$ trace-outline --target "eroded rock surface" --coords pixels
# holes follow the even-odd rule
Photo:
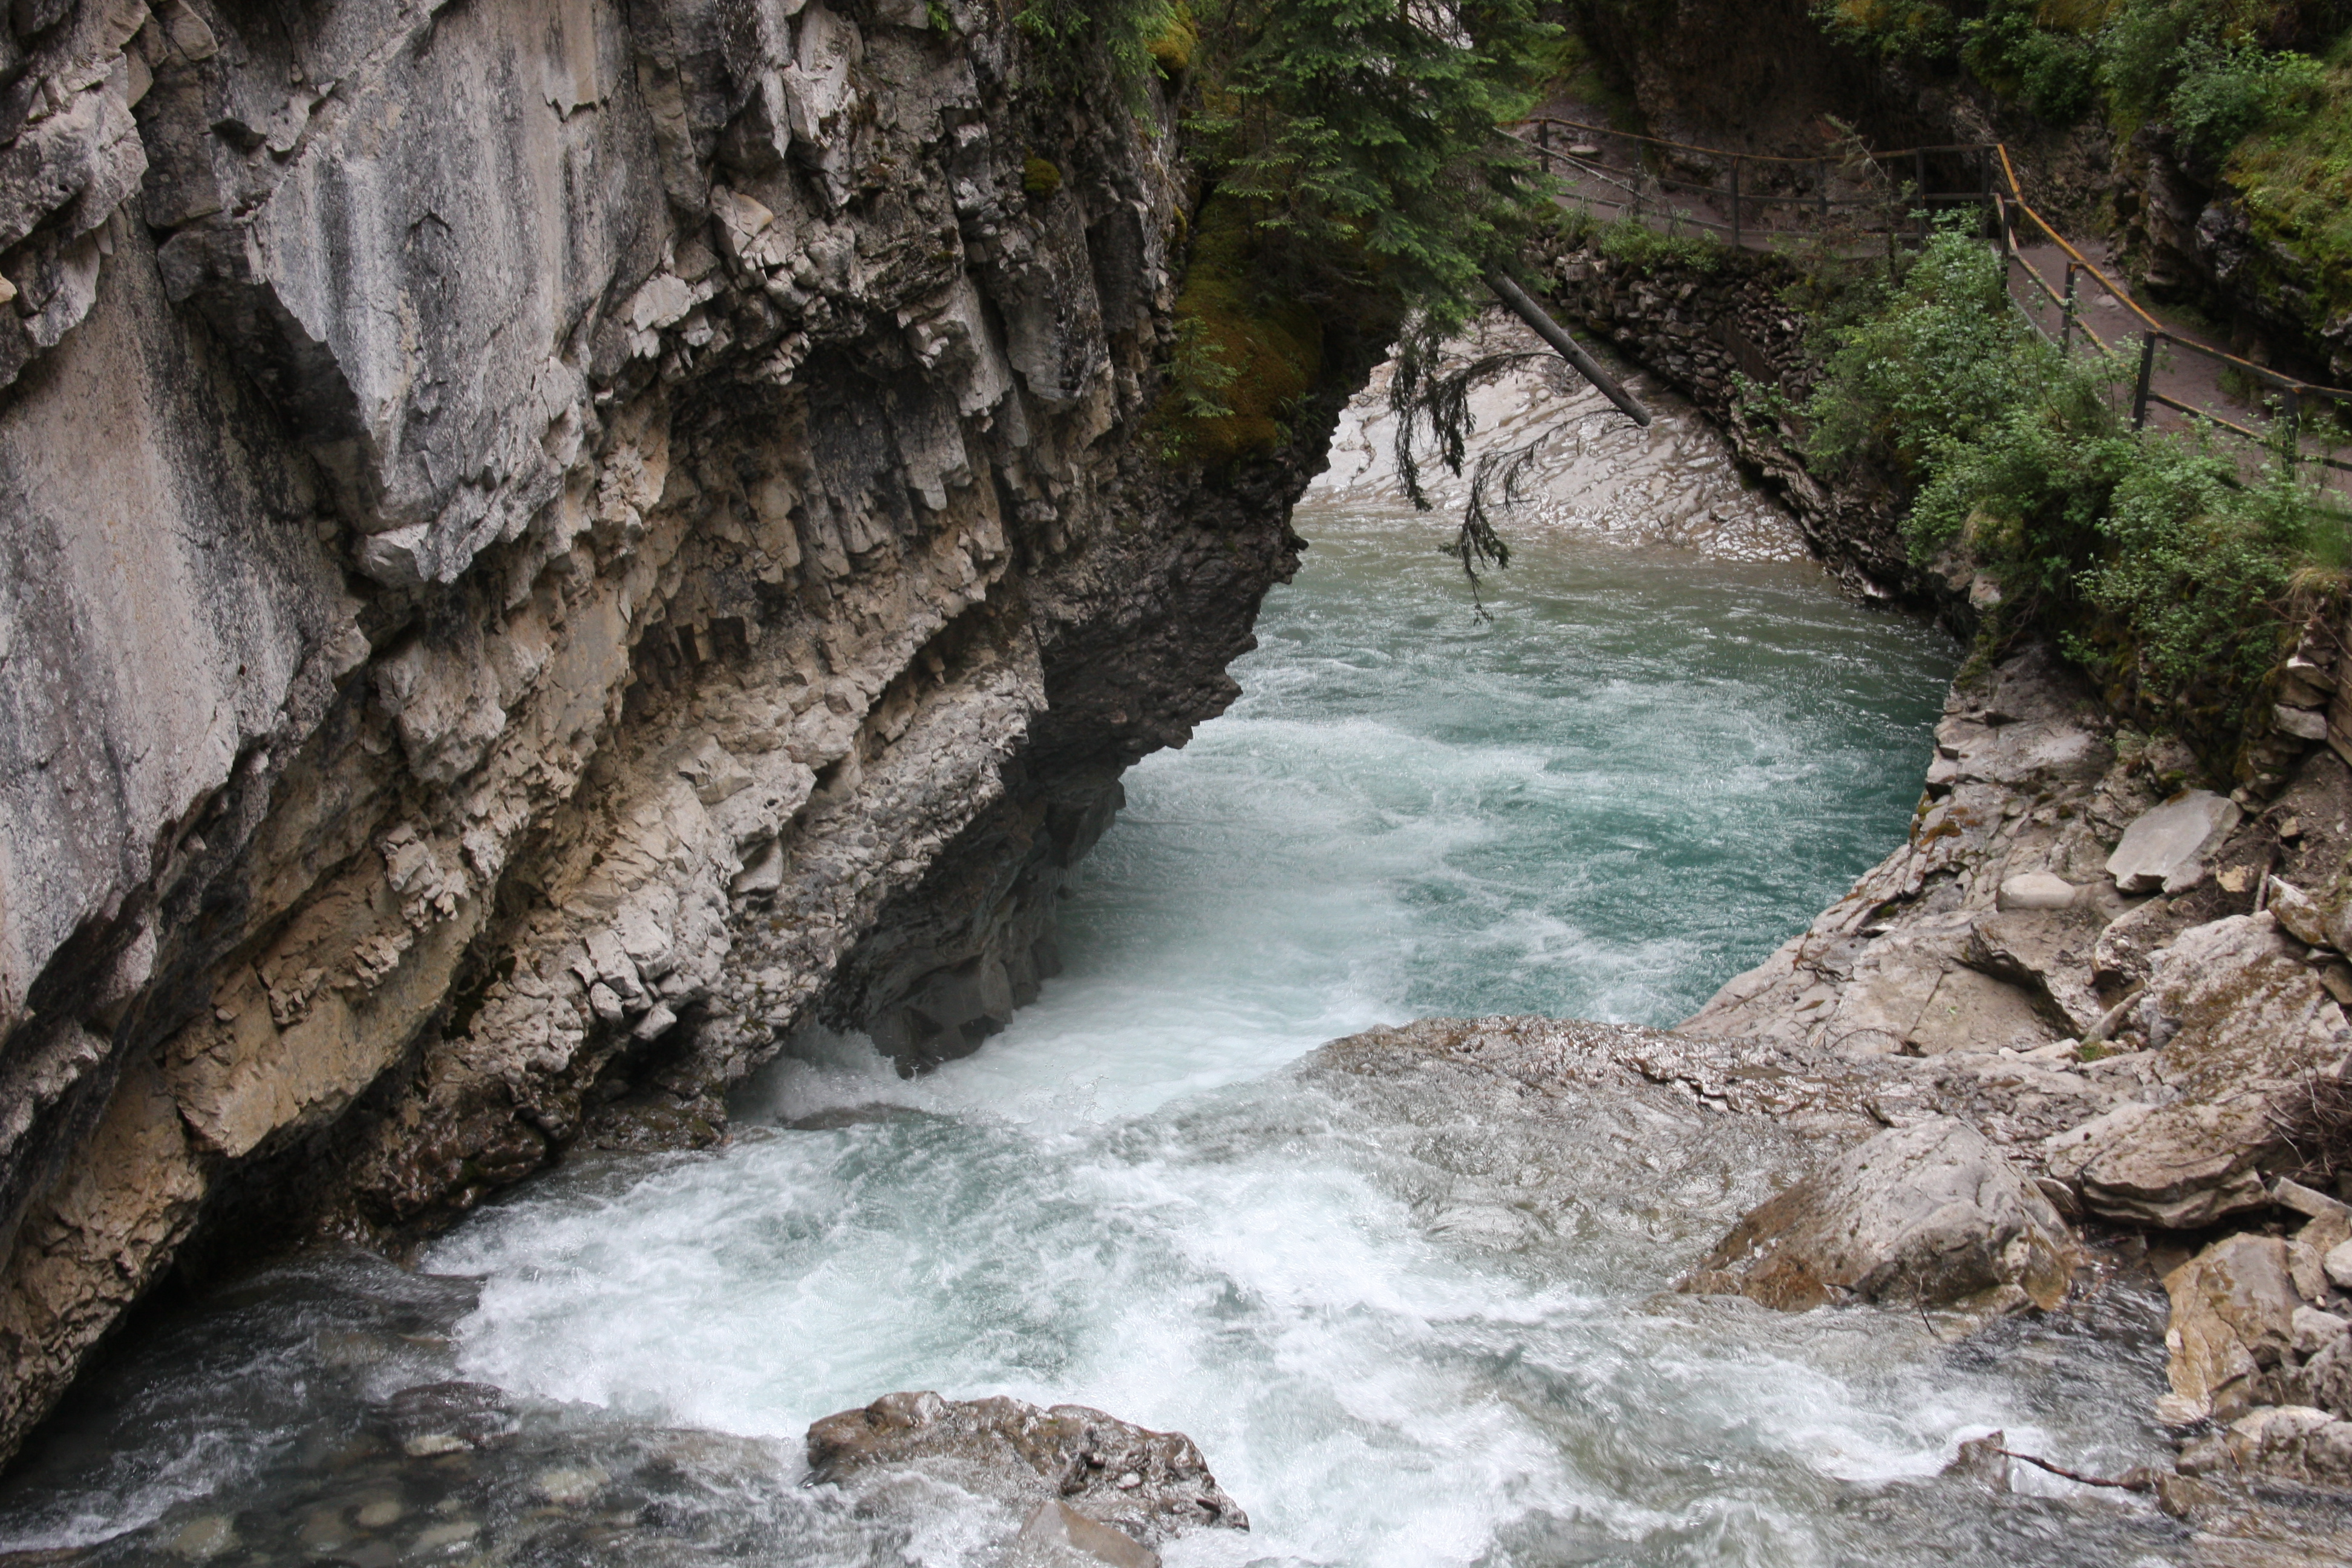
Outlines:
[[[1116,806],[1118,770],[1222,709],[1262,593],[1297,563],[1286,517],[1333,413],[1376,359],[1388,325],[1327,319],[1297,444],[1204,476],[1138,439],[1156,406],[1191,200],[1166,83],[1131,97],[1083,60],[1041,92],[1026,35],[986,4],[548,0],[467,7],[347,0],[288,9],[45,0],[0,110],[0,265],[19,294],[0,329],[0,1363],[7,1451],[129,1303],[166,1267],[320,1233],[395,1243],[585,1140],[636,1147],[722,1137],[720,1093],[810,1016],[872,1028],[910,1070],[971,1048],[1053,972],[1052,898]],[[1033,160],[1063,175],[1048,194],[1024,186]]]
[[[2352,1028],[2300,951],[2268,913],[2228,918],[2187,931],[2158,959],[2139,1009],[2152,1051],[2154,1084],[2166,1100],[2126,1115],[2112,1115],[2086,1137],[2052,1152],[2051,1173],[2080,1187],[2086,1205],[2108,1216],[2184,1230],[2271,1201],[2260,1166],[2267,1157],[2285,1154],[2290,1113],[2314,1077],[2337,1078],[2352,1052]]]
[[[1742,1294],[1780,1310],[1799,1310],[1827,1302],[1853,1300],[2052,1307],[2065,1297],[2080,1257],[2060,1215],[1979,1132],[1957,1120],[1939,1118],[1880,1133],[1751,1212],[1680,1287],[1689,1292]]]
[[[813,1424],[806,1437],[812,1479],[853,1486],[893,1468],[919,1468],[987,1495],[1062,1505],[1147,1547],[1206,1527],[1247,1531],[1247,1515],[1217,1484],[1196,1446],[1181,1434],[1153,1432],[1083,1405],[1056,1405],[1045,1410],[1004,1396],[959,1403],[927,1392],[887,1394],[865,1408],[838,1413]]]

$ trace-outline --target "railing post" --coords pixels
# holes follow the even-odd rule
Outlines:
[[[1829,181],[1826,161],[1815,160],[1815,168],[1820,215],[1825,226],[1830,215]]]
[[[1915,149],[1913,154],[1915,165],[1915,199],[1918,204],[1919,236],[1923,245],[1928,237],[1930,220],[1927,215],[1927,177],[1924,151]]]
[[[2300,458],[2300,395],[2297,387],[2290,386],[2284,389],[2281,412],[2281,455],[2290,479]]]
[[[2143,334],[2143,346],[2135,389],[2132,424],[2135,430],[2145,427],[2155,357],[2160,334],[2152,329]]]
[[[2066,266],[2065,291],[2063,310],[2062,336],[2060,342],[2062,355],[2071,352],[2071,343],[2077,320],[2079,275],[2076,263],[2069,259]]]
[[[1730,173],[1731,230],[1733,248],[1740,248],[1742,244],[1741,213],[1740,160],[1736,154],[1731,161]]]

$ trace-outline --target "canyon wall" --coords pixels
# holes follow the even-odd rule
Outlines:
[[[14,1450],[101,1335],[166,1272],[320,1235],[394,1243],[585,1141],[625,1146],[695,1144],[722,1134],[721,1091],[814,1017],[869,1028],[909,1069],[970,1049],[1050,973],[1057,879],[1117,809],[1118,769],[1221,710],[1262,594],[1297,564],[1287,513],[1338,405],[1381,351],[1332,322],[1297,443],[1211,475],[1164,461],[1153,417],[1191,201],[1169,82],[1116,83],[1103,59],[1045,53],[980,0],[19,0],[0,59],[0,1455]]]

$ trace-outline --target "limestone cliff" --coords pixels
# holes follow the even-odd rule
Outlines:
[[[396,1236],[528,1173],[575,1141],[692,1142],[719,1135],[717,1093],[814,1016],[869,1027],[911,1067],[967,1050],[1051,973],[1046,913],[1061,871],[1109,820],[1119,768],[1221,709],[1262,593],[1297,563],[1286,512],[1335,408],[1379,351],[1334,323],[1298,444],[1211,475],[1167,467],[1149,436],[1190,200],[1167,82],[1117,86],[1100,59],[1036,53],[998,7],[973,0],[19,0],[0,68],[0,1454],[14,1448],[102,1333],[173,1263],[310,1235]]]

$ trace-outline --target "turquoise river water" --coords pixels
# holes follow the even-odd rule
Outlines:
[[[901,1388],[1086,1404],[1193,1436],[1255,1525],[1171,1543],[1171,1564],[2133,1563],[2179,1560],[2174,1526],[2140,1502],[2051,1482],[2001,1497],[1937,1478],[1962,1439],[1988,1432],[2109,1474],[2157,1451],[2143,1413],[2161,1377],[2160,1315],[2127,1296],[2074,1319],[1950,1332],[1913,1314],[1825,1310],[1796,1317],[1660,1293],[1775,1178],[1790,1151],[1562,1127],[1537,1134],[1481,1126],[1465,1106],[1341,1092],[1297,1065],[1329,1037],[1418,1016],[1528,1011],[1671,1025],[1800,927],[1904,835],[1956,650],[1936,631],[1843,601],[1814,567],[1623,548],[1560,532],[1527,540],[1477,621],[1426,520],[1327,507],[1300,516],[1314,547],[1297,583],[1273,595],[1234,710],[1129,773],[1128,810],[1077,876],[1063,918],[1068,972],[976,1056],[903,1083],[859,1039],[805,1037],[740,1094],[732,1144],[703,1154],[580,1158],[471,1217],[406,1272],[362,1257],[296,1260],[157,1318],[45,1435],[47,1446],[0,1493],[0,1543],[89,1562],[999,1563],[1015,1518],[943,1482],[859,1496],[803,1485],[798,1437],[812,1419]],[[382,1412],[403,1387],[453,1377],[503,1389],[520,1432],[505,1448],[417,1463],[385,1452]]]

